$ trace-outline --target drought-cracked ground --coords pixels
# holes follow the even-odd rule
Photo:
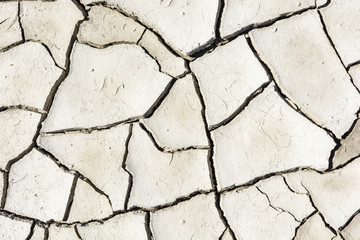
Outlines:
[[[360,4],[359,0],[90,0],[24,0],[20,1],[0,1],[0,175],[0,239],[102,240],[267,240],[360,240],[360,234],[360,78]]]

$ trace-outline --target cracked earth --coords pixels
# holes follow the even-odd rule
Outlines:
[[[65,240],[211,240],[271,239],[278,240],[360,240],[360,91],[360,2],[356,0],[110,0],[16,0],[0,2],[0,178],[0,240]]]

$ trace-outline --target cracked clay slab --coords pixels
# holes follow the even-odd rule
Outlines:
[[[27,42],[4,52],[0,52],[0,106],[6,106],[23,105],[41,109],[43,109],[46,100],[53,86],[62,73],[62,70],[56,67],[45,47],[39,43],[31,42]]]
[[[181,0],[177,1],[169,0],[162,1],[154,0],[149,0],[145,1],[139,0],[106,0],[105,2],[110,5],[120,9],[137,18],[146,25],[158,32],[168,44],[174,48],[174,50],[187,57],[195,50],[203,46],[207,46],[215,39],[215,22],[218,9],[218,1],[198,0]],[[95,0],[83,0],[82,2],[86,4],[96,2]]]
[[[355,87],[351,84],[350,78],[331,45],[324,32],[319,16],[316,11],[308,11],[308,12],[279,21],[267,28],[257,29],[250,32],[255,47],[259,52],[261,58],[268,64],[274,75],[276,81],[284,94],[292,101],[306,114],[318,124],[334,132],[337,137],[341,137],[350,127],[360,106],[360,96]]]
[[[113,217],[109,219],[102,223],[96,222],[89,223],[85,225],[77,225],[78,232],[82,239],[87,240],[135,240],[145,240],[149,239],[146,231],[145,224],[145,212],[139,211],[135,211],[124,214],[120,214]]]
[[[61,170],[54,161],[37,150],[32,150],[20,160],[12,165],[9,175],[9,186],[7,192],[6,203],[4,209],[21,215],[35,218],[45,222],[51,219],[57,221],[61,221],[64,215],[68,200],[72,183],[74,176]]]
[[[71,68],[69,74],[60,86],[55,96],[54,101],[47,118],[43,124],[42,132],[46,132],[72,128],[85,128],[106,125],[142,115],[152,106],[170,81],[170,77],[164,74],[160,73],[156,62],[149,56],[145,52],[141,47],[134,45],[126,44],[110,46],[104,49],[97,49],[83,44],[75,43],[71,58]]]
[[[68,51],[77,23],[84,18],[83,14],[73,1],[65,0],[58,0],[54,1],[20,1],[20,14],[22,26],[24,30],[25,39],[39,42],[45,44],[49,49],[57,65],[63,68],[67,68],[67,59]],[[66,17],[64,17],[64,13],[66,10]]]
[[[188,74],[183,78],[176,80],[169,93],[155,111],[153,115],[147,118],[141,120],[151,133],[153,133],[155,139],[162,148],[172,150],[191,147],[192,146],[205,148],[208,147],[208,139],[206,133],[205,124],[202,117],[202,106],[199,98],[196,92],[192,75]]]
[[[128,136],[129,130],[129,125],[120,125],[109,129],[100,131],[94,131],[90,133],[76,133],[48,135],[39,136],[38,144],[52,153],[59,161],[70,169],[76,170],[87,178],[99,189],[109,196],[114,211],[124,209],[125,199],[129,182],[129,175],[122,167],[125,149],[125,142]]]
[[[282,16],[290,15],[294,12],[309,8],[315,6],[315,1],[301,0],[240,0],[225,0],[225,4],[221,22],[220,29],[221,36],[225,38],[254,25],[255,26],[270,22],[274,19],[278,18]]]
[[[329,6],[322,9],[320,11],[324,19],[325,24],[328,32],[339,54],[344,62],[347,66],[351,64],[360,60],[360,16],[359,14],[360,10],[360,6],[357,1],[347,0],[331,0]]]
[[[241,106],[248,96],[264,83],[269,80],[267,75],[260,63],[256,58],[248,45],[244,36],[241,36],[224,46],[220,46],[210,53],[194,61],[189,65],[199,81],[200,88],[203,95],[206,107],[206,113],[207,119],[209,126],[214,125],[224,120],[234,113],[237,108]]]
[[[13,110],[7,110],[0,113],[0,124],[1,128],[0,133],[0,168],[5,169],[9,161],[15,158],[28,148],[33,143],[32,141],[37,131],[37,126],[40,120],[41,116],[40,114],[28,111],[15,109]]]
[[[21,32],[19,21],[17,13],[18,13],[18,2],[0,2],[0,51],[10,46],[11,45],[19,42],[22,41],[22,37]]]
[[[300,224],[289,213],[280,211],[277,209],[270,206],[266,195],[259,191],[259,189],[255,187],[249,187],[251,188],[241,189],[226,193],[221,196],[221,206],[228,221],[234,232],[237,239],[247,239],[251,240],[266,239],[273,239],[286,240],[290,239],[294,236],[295,228]]]
[[[18,219],[12,218],[6,216],[0,215],[0,238],[5,240],[11,240],[26,239],[30,232],[31,224],[30,222],[26,222]]]
[[[198,240],[202,239],[217,240],[221,235],[225,229],[224,223],[220,219],[219,213],[215,206],[215,197],[213,193],[208,194],[201,194],[192,198],[187,201],[179,203],[177,205],[159,210],[150,215],[151,227],[154,239],[160,240],[177,239],[191,239]]]
[[[270,84],[261,94],[251,101],[247,108],[228,124],[210,132],[214,141],[214,162],[218,184],[221,189],[234,185],[240,185],[259,177],[273,172],[282,171],[299,167],[310,167],[321,170],[325,170],[328,166],[328,160],[335,143],[329,135],[322,129],[313,124],[294,110],[288,105],[280,97],[274,88],[274,84]]]
[[[189,150],[172,153],[165,153],[158,150],[154,145],[145,131],[141,129],[138,125],[134,125],[128,148],[128,153],[126,161],[126,168],[133,174],[133,184],[129,201],[129,207],[135,206],[149,208],[169,203],[174,201],[178,198],[183,197],[197,191],[202,191],[211,190],[212,187],[209,175],[208,160],[208,150]]]
[[[99,47],[113,43],[127,42],[128,43],[136,43],[140,38],[145,28],[141,25],[131,18],[125,16],[121,13],[115,10],[108,8],[100,6],[92,6],[89,12],[89,20],[84,22],[80,25],[79,32],[76,38],[82,43],[87,43]]]

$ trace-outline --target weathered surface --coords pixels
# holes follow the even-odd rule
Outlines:
[[[21,110],[8,110],[0,113],[0,124],[1,128],[0,135],[0,168],[5,169],[8,162],[18,156],[29,147],[33,143],[33,139],[37,130],[37,126],[40,120],[41,115],[33,112]]]
[[[247,108],[227,125],[212,131],[212,135],[214,142],[214,163],[219,187],[224,188],[234,185],[241,185],[255,178],[266,175],[273,172],[282,171],[299,167],[310,167],[321,170],[325,170],[328,166],[328,161],[331,151],[335,144],[329,135],[322,129],[317,127],[286,104],[274,89],[274,85],[270,84],[259,96],[252,100]]]
[[[67,60],[66,60],[71,40],[77,24],[81,20],[85,18],[79,8],[75,5],[73,1],[65,0],[58,0],[56,1],[21,1],[20,6],[20,12],[22,27],[23,27],[26,40],[38,41],[46,45],[49,49],[54,59],[58,66],[65,68],[67,64]],[[66,11],[66,17],[62,14]]]
[[[5,240],[13,240],[24,239],[29,235],[30,231],[31,224],[32,223],[23,221],[16,219],[12,219],[12,218],[0,215],[0,238]]]
[[[246,41],[244,35],[227,44],[219,47],[212,52],[198,59],[191,63],[191,68],[197,77],[199,81],[200,88],[204,97],[206,108],[206,114],[209,125],[213,125],[222,121],[231,115],[238,108],[242,105],[247,97],[264,83],[269,80],[265,71],[250,49]]]
[[[329,5],[321,10],[322,15],[328,32],[332,40],[342,59],[346,65],[351,64],[360,60],[360,44],[359,40],[360,36],[360,5],[356,1],[348,0],[332,0]]]
[[[294,12],[309,8],[315,6],[315,1],[299,0],[290,1],[286,0],[225,0],[225,5],[221,23],[220,28],[220,32],[222,37],[228,37],[234,34],[245,30],[250,27],[263,24],[271,21],[282,16],[290,15]]]
[[[201,115],[202,107],[194,85],[192,75],[186,75],[185,77],[177,80],[164,100],[152,116],[143,120],[143,122],[150,132],[152,132],[157,142],[161,147],[172,150],[175,149],[187,148],[193,146],[205,147],[208,146],[208,140],[206,135],[205,126]]]
[[[103,223],[98,223],[96,222],[90,223],[84,226],[78,225],[78,231],[82,239],[91,240],[106,240],[110,239],[115,240],[148,240],[147,233],[145,227],[145,212],[128,212],[130,213],[122,214],[118,215],[107,220]]]
[[[125,198],[129,182],[128,183],[129,176],[125,170],[121,167],[123,161],[125,149],[125,142],[128,135],[129,125],[121,125],[107,130],[99,131],[95,131],[90,133],[78,133],[53,135],[46,135],[39,138],[39,145],[51,152],[55,156],[67,167],[78,171],[93,182],[98,188],[108,195],[112,203],[113,210],[120,210],[124,209]]]
[[[218,212],[215,206],[214,201],[215,197],[214,194],[202,194],[197,196],[196,196],[185,202],[180,203],[175,206],[156,211],[155,213],[151,214],[151,227],[154,239],[164,240],[171,239],[205,239],[214,240],[219,238],[225,229],[225,227],[221,220]]]
[[[287,186],[285,181],[282,176],[276,176],[269,179],[267,179],[257,184],[258,189],[266,195],[269,201],[273,207],[280,211],[287,212],[291,213],[296,221],[300,222],[316,210],[314,208],[311,204],[310,199],[307,195],[295,193]]]
[[[309,11],[307,12],[278,22],[268,28],[259,29],[250,32],[256,48],[262,57],[272,70],[277,82],[283,93],[295,103],[303,112],[320,125],[329,129],[334,132],[336,136],[341,137],[350,127],[355,118],[355,114],[359,108],[360,104],[360,95],[351,83],[349,76],[345,70],[323,31],[319,16],[315,11]]]
[[[140,38],[145,28],[130,18],[125,16],[121,13],[115,10],[100,6],[95,6],[90,9],[89,13],[89,20],[84,22],[80,25],[79,32],[76,38],[82,43],[87,43],[99,47],[110,44],[117,43],[125,42],[130,43],[136,43]]]
[[[133,130],[128,149],[129,153],[126,162],[126,168],[133,174],[133,184],[129,201],[129,207],[136,206],[148,208],[172,202],[178,198],[186,196],[194,192],[199,191],[211,190],[212,186],[209,176],[209,172],[207,160],[208,154],[208,150],[193,150],[171,153],[164,153],[155,148],[149,137],[138,125],[134,125]]]
[[[270,206],[267,197],[255,187],[237,190],[223,194],[221,198],[221,206],[229,223],[233,230],[237,239],[247,239],[251,240],[264,239],[285,239],[283,240],[291,239],[294,235],[295,229],[299,224],[291,214],[279,210]]]
[[[155,61],[148,56],[140,47],[128,44],[111,46],[105,49],[98,49],[85,45],[76,43],[73,50],[71,60],[71,70],[68,76],[58,89],[56,96],[48,117],[45,121],[42,130],[44,132],[70,128],[89,127],[99,126],[121,121],[144,114],[154,103],[170,80],[170,77],[159,72]]]
[[[62,72],[62,70],[56,67],[53,61],[43,45],[39,43],[27,42],[4,52],[0,52],[0,105],[3,106],[24,105],[40,109],[43,109],[46,100],[53,86],[60,76]]]
[[[290,186],[298,192],[307,193],[311,196],[314,204],[323,215],[326,222],[335,229],[342,227],[354,213],[360,209],[360,204],[357,200],[360,193],[360,187],[358,174],[360,167],[360,159],[357,159],[343,168],[322,174],[319,174],[315,172],[306,171],[301,173],[296,173],[290,174],[286,177],[289,181]]]
[[[296,238],[295,236],[294,240],[318,240],[316,239],[332,240],[335,236],[326,226],[321,217],[318,213],[314,215],[307,219],[305,223],[299,227],[296,233]]]
[[[22,40],[21,31],[19,23],[18,14],[17,16],[18,10],[18,3],[16,2],[1,2],[0,5],[0,50],[1,50],[8,47],[13,44],[18,43]]]
[[[73,179],[73,175],[66,173],[62,170],[49,158],[36,150],[33,150],[26,155],[12,166],[9,175],[9,185],[7,193],[6,203],[4,209],[18,214],[38,219],[43,221],[47,221],[53,219],[57,221],[61,221],[64,215]]]

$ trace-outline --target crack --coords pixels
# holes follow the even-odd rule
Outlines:
[[[128,209],[128,205],[133,184],[133,175],[126,167],[126,162],[129,150],[129,148],[128,150],[130,140],[132,135],[132,130],[133,126],[134,125],[130,124],[129,129],[129,133],[125,143],[125,150],[123,158],[122,166],[121,166],[123,170],[127,172],[129,176],[129,180],[128,187],[125,198],[124,205],[124,209],[126,210]]]
[[[21,20],[21,0],[18,0],[18,12],[17,14],[19,26],[20,27],[22,40],[21,43],[24,43],[25,41],[25,35]]]
[[[137,116],[125,120],[109,124],[105,125],[92,127],[88,128],[71,128],[58,130],[47,132],[41,132],[40,135],[43,136],[52,136],[61,134],[78,133],[91,133],[95,131],[98,131],[107,130],[120,125],[124,125],[133,123],[138,122],[141,118],[141,116]]]
[[[145,27],[144,30],[139,38],[136,43],[138,45],[140,45],[140,43],[144,35],[147,30]]]
[[[266,87],[271,83],[271,80],[264,83],[247,97],[241,105],[228,117],[222,121],[216,124],[212,125],[209,126],[209,130],[212,131],[217,129],[228,124],[235,118],[243,111],[244,111],[246,107],[250,104],[250,102],[263,92]]]
[[[74,176],[73,182],[71,187],[69,196],[67,204],[65,210],[64,214],[63,221],[67,221],[71,210],[72,204],[74,199],[75,191],[77,183],[79,176],[80,175],[76,174]]]
[[[44,238],[44,240],[48,240],[49,238],[49,230],[48,225],[45,229]]]
[[[148,110],[143,114],[143,118],[150,118],[159,107],[170,92],[173,86],[177,80],[182,78],[186,76],[188,73],[186,72],[182,74],[175,78],[172,78],[163,91],[159,96]]]
[[[319,16],[321,24],[322,24],[323,30],[331,46],[335,52],[341,64],[344,68],[353,86],[357,91],[360,95],[360,91],[355,85],[352,77],[347,70],[347,67],[341,57],[335,45],[330,36],[326,26],[325,22],[321,13],[319,9],[317,9],[317,12]]]
[[[170,149],[161,147],[157,142],[156,139],[150,130],[141,122],[140,121],[139,125],[147,134],[153,143],[157,150],[164,153],[168,153],[173,154],[179,152],[187,151],[192,150],[209,150],[211,149],[207,146],[192,146],[175,149]]]
[[[301,223],[299,220],[297,220],[295,216],[291,213],[290,212],[283,209],[279,207],[276,207],[272,205],[270,200],[267,194],[261,190],[258,186],[256,186],[257,190],[266,197],[267,200],[270,207],[279,212],[286,213],[287,213],[293,217],[296,222]]]
[[[47,111],[45,111],[42,109],[37,108],[29,106],[23,105],[13,105],[9,106],[6,106],[0,107],[0,112],[6,111],[9,110],[23,110],[32,112],[42,114],[47,114]]]
[[[352,63],[348,64],[347,68],[346,69],[348,72],[350,69],[351,68],[359,64],[360,64],[360,60],[359,60],[357,61],[356,61]]]
[[[218,6],[218,10],[216,16],[215,25],[214,29],[215,27],[214,33],[215,31],[215,37],[218,39],[222,39],[221,37],[220,30],[221,22],[224,9],[225,5],[225,0],[217,0],[219,1]]]
[[[146,211],[145,220],[145,228],[147,236],[147,239],[149,240],[153,240],[153,238],[154,240],[153,235],[151,231],[151,227],[150,212],[148,211]]]
[[[34,229],[36,225],[35,222],[33,222],[30,228],[30,232],[29,235],[24,239],[26,240],[30,240],[32,237],[34,233]]]
[[[202,107],[201,112],[202,117],[204,124],[208,140],[208,144],[210,147],[210,149],[208,153],[208,159],[209,175],[214,193],[215,199],[215,205],[218,211],[219,216],[226,228],[230,229],[229,230],[230,234],[234,240],[236,240],[235,234],[234,233],[227,219],[223,210],[222,210],[220,202],[221,198],[220,193],[218,190],[218,185],[216,177],[216,172],[213,158],[214,154],[214,143],[211,137],[211,135],[206,117],[205,110],[206,112],[206,107],[205,103],[200,87],[199,82],[194,73],[191,73],[192,75],[194,87],[200,101]]]
[[[77,225],[74,225],[74,229],[75,233],[80,240],[83,240],[78,230],[78,229]]]

